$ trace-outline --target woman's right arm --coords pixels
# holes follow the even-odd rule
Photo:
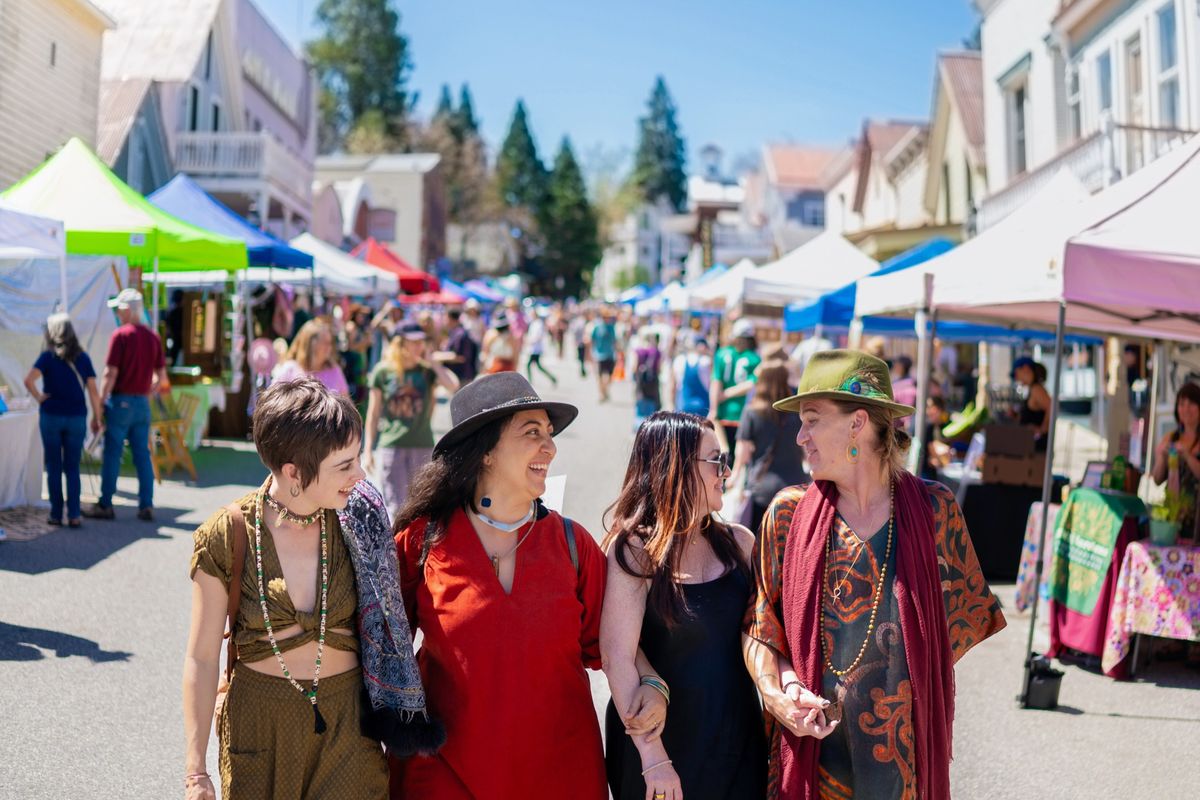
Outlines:
[[[381,413],[381,406],[383,401],[382,390],[372,386],[369,390],[367,415],[364,426],[364,444],[362,464],[364,469],[369,473],[374,472],[374,460],[373,453],[378,430],[378,425]]]
[[[218,676],[220,665],[220,652],[228,609],[228,594],[222,581],[202,571],[197,571],[193,577],[191,622],[183,673],[183,710],[186,748],[185,755],[185,775],[197,775],[207,772],[206,757],[217,691]],[[210,779],[189,782],[188,797],[207,800],[216,796]]]
[[[30,394],[40,406],[49,395],[43,394],[38,388],[36,383],[42,376],[41,372],[35,367],[30,370],[24,380],[24,385]]]
[[[1152,469],[1152,476],[1155,483],[1161,485],[1167,480],[1169,468],[1168,461],[1168,455],[1170,444],[1171,435],[1167,434],[1155,448]]]
[[[98,433],[102,425],[104,414],[103,404],[101,400],[99,391],[95,377],[89,377],[86,383],[88,395],[91,403],[93,415],[92,417],[91,428],[94,433]]]

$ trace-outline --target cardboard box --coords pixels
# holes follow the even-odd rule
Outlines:
[[[1039,454],[1023,457],[989,454],[985,456],[982,472],[982,482],[986,484],[998,484],[1036,487],[1042,485],[1045,462],[1045,454]]]
[[[992,424],[985,427],[985,454],[1018,457],[1032,456],[1035,452],[1034,428],[1029,426]]]

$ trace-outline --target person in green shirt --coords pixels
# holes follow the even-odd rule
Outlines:
[[[382,359],[368,377],[369,394],[365,434],[363,466],[379,487],[390,514],[394,518],[407,496],[410,477],[431,459],[434,442],[431,419],[435,403],[434,390],[438,383],[452,393],[459,388],[459,380],[443,364],[426,358],[426,333],[417,323],[401,325],[389,342]]]
[[[754,387],[756,369],[760,363],[753,324],[748,320],[739,320],[733,325],[732,343],[718,349],[713,358],[712,377],[710,384],[710,418],[717,423],[718,439],[724,438],[723,449],[728,450],[733,442],[737,442],[737,429],[748,395]]]

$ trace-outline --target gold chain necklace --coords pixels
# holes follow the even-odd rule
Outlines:
[[[857,655],[849,666],[840,670],[833,666],[829,652],[823,652],[825,667],[840,679],[852,672],[862,660],[871,638],[874,628],[886,578],[887,566],[893,541],[895,516],[894,501],[894,484],[889,484],[889,512],[888,535],[885,553],[876,587],[866,635]],[[833,594],[829,589],[830,562],[832,557],[834,535],[831,531],[828,541],[824,573],[824,584],[822,594],[822,626],[826,615],[826,594]],[[840,596],[840,586],[838,586],[839,593],[834,595],[835,599]],[[821,640],[824,651],[824,635]]]

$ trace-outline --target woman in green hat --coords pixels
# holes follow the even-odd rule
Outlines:
[[[776,409],[801,415],[801,431],[796,444],[805,448],[814,484],[789,488],[776,495],[764,518],[755,572],[756,596],[748,613],[743,644],[745,659],[772,717],[769,798],[843,797],[948,799],[954,695],[953,665],[967,650],[1006,625],[999,604],[984,580],[954,494],[940,484],[920,480],[903,469],[910,437],[894,423],[915,410],[894,400],[888,368],[882,360],[858,351],[833,350],[815,354],[807,365],[796,395],[777,402]]]

